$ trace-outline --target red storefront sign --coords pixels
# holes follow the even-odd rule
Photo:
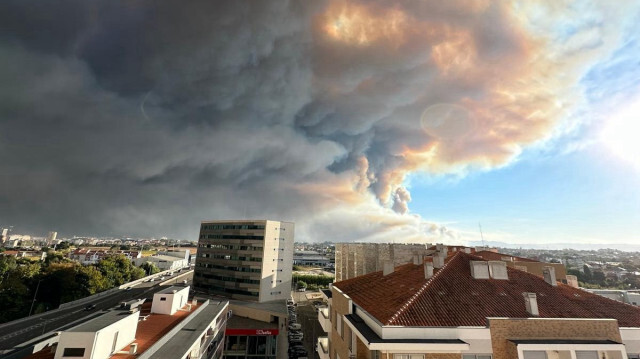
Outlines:
[[[278,329],[235,329],[227,328],[225,331],[225,335],[234,336],[240,336],[244,335],[253,336],[274,336],[278,335],[279,331]]]

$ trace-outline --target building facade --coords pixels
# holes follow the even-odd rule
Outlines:
[[[194,276],[194,289],[199,292],[226,296],[235,299],[261,302],[288,299],[291,288],[294,236],[294,223],[266,220],[220,220],[201,222]]]
[[[431,244],[403,244],[381,243],[337,243],[335,246],[335,280],[338,281],[344,280],[381,270],[385,261],[392,261],[396,266],[405,263],[412,258],[413,255],[419,255],[426,256],[436,251],[429,248]]]
[[[414,257],[412,262],[397,266],[387,262],[382,270],[333,284],[328,299],[330,305],[326,313],[319,313],[318,318],[329,335],[319,339],[317,345],[320,358],[407,359],[612,359],[637,358],[640,353],[640,308],[617,302],[564,284],[556,279],[552,267],[547,267],[543,277],[507,265],[506,261],[488,261],[479,256],[461,251],[454,253],[437,253],[427,258]]]

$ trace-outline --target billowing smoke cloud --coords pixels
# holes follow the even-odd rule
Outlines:
[[[523,9],[521,4],[470,0],[389,2],[367,1],[271,1],[267,2],[71,1],[62,4],[19,0],[0,3],[0,223],[40,231],[57,230],[63,234],[163,235],[194,239],[200,220],[220,218],[266,218],[296,221],[298,240],[424,241],[456,239],[456,232],[409,212],[410,194],[403,183],[410,172],[455,173],[499,167],[511,162],[526,146],[554,136],[572,125],[562,121],[579,97],[578,80],[591,63],[614,49],[617,24],[575,19],[556,2],[536,3],[536,9]],[[570,8],[581,15],[625,12],[625,6],[617,4],[603,9]],[[572,32],[555,30],[570,18]],[[554,31],[567,35],[559,40]]]

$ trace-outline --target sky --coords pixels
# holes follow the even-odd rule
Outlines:
[[[555,247],[585,244],[624,249],[638,243],[640,218],[640,82],[639,3],[635,1],[491,1],[487,0],[353,1],[338,0],[310,1],[62,1],[7,0],[0,3],[0,226],[13,226],[15,233],[108,236],[165,237],[196,240],[200,221],[218,219],[269,219],[295,222],[297,241],[434,242],[465,244],[483,240],[517,246]]]

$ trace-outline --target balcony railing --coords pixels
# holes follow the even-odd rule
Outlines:
[[[324,332],[330,333],[331,329],[331,324],[329,318],[329,312],[328,308],[324,307],[326,308],[319,308],[318,313],[318,320]]]
[[[317,341],[317,347],[316,349],[320,359],[329,359],[329,342],[328,337],[319,337]]]

